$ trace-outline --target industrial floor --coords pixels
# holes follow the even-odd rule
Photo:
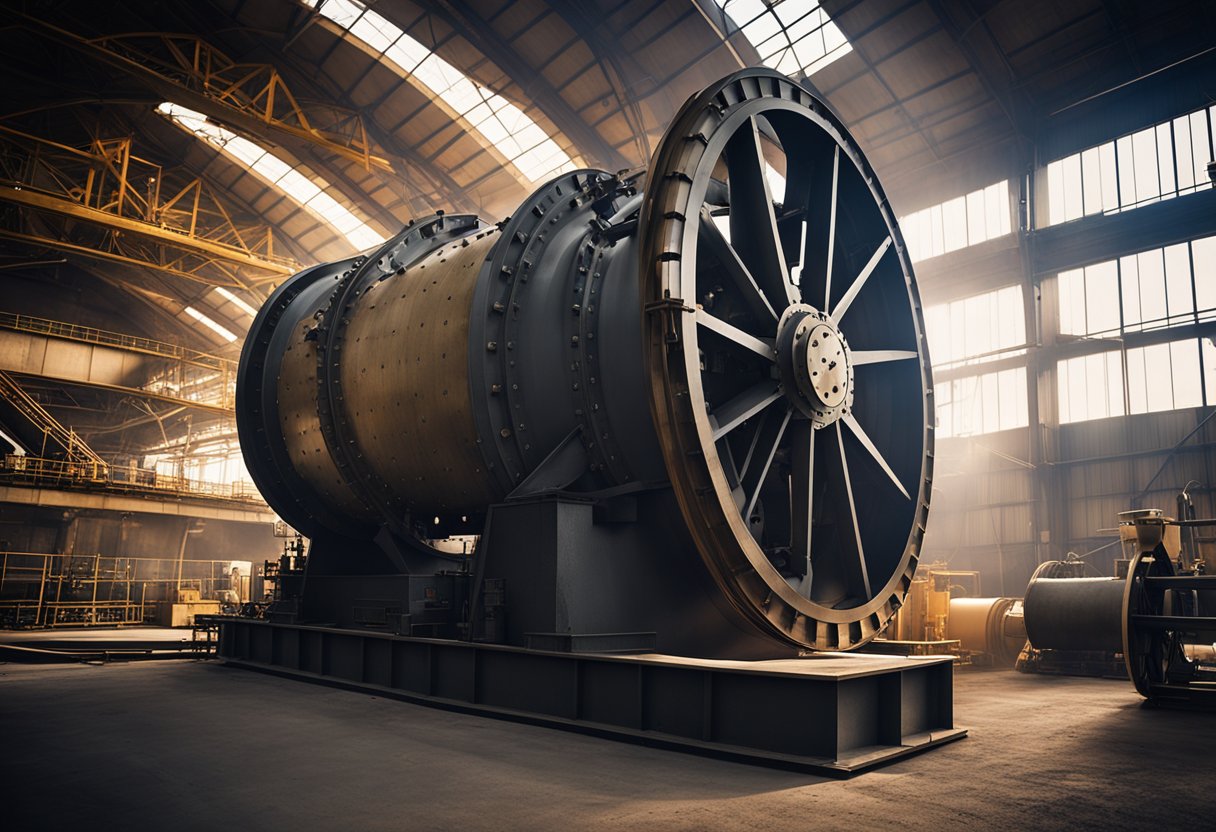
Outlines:
[[[137,627],[111,628],[99,627],[91,629],[77,628],[29,630],[0,630],[0,643],[25,644],[36,646],[43,644],[101,644],[105,646],[121,647],[126,642],[153,642],[176,643],[191,640],[192,632],[190,628],[177,628],[141,626]]]
[[[968,738],[842,782],[428,708],[206,662],[176,661],[101,665],[0,665],[0,823],[5,829],[372,830],[811,829],[871,830],[947,829],[1212,829],[1216,819],[1216,715],[1147,710],[1126,681],[1020,675],[1010,671],[960,670],[956,677],[956,722],[971,729]],[[789,714],[791,720],[815,718],[813,714]]]

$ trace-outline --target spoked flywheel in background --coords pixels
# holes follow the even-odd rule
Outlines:
[[[902,602],[914,574],[928,508],[932,451],[932,385],[916,286],[894,215],[859,148],[829,109],[798,84],[768,69],[737,72],[686,103],[655,152],[640,223],[641,290],[647,306],[647,358],[656,430],[681,509],[707,565],[730,601],[762,629],[798,645],[824,650],[853,649],[877,634]]]

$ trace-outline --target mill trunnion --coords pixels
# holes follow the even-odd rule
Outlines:
[[[278,287],[254,321],[242,354],[237,389],[238,429],[248,468],[272,508],[309,541],[302,571],[261,618],[220,617],[220,656],[230,662],[384,693],[424,703],[817,771],[849,772],[963,736],[953,724],[951,660],[849,654],[879,633],[902,603],[914,575],[926,522],[932,474],[932,387],[917,288],[896,220],[870,167],[836,116],[802,85],[767,69],[748,69],[723,79],[690,99],[675,117],[645,173],[567,172],[546,183],[500,224],[444,213],[414,222],[377,250],[301,272]],[[441,542],[461,537],[475,543],[467,554]]]

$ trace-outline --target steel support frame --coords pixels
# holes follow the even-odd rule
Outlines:
[[[170,395],[122,385],[97,382],[71,377],[65,374],[31,372],[21,369],[3,368],[4,371],[21,378],[29,378],[98,390],[108,391],[120,395],[149,400],[161,401],[166,403],[222,416],[231,417],[234,411],[232,406],[221,403],[216,404],[192,400]]]
[[[93,139],[88,149],[80,149],[7,128],[0,128],[0,143],[11,157],[0,174],[6,187],[0,187],[0,200],[20,209],[88,224],[107,234],[105,243],[73,237],[65,229],[63,240],[10,228],[0,230],[6,237],[87,256],[142,265],[207,284],[249,289],[261,283],[279,280],[295,272],[300,266],[289,258],[276,254],[273,231],[265,226],[239,224],[211,187],[198,178],[165,183],[163,167],[134,155],[131,139]]]
[[[953,726],[951,657],[910,659],[870,656],[834,656],[766,662],[726,662],[655,655],[621,656],[549,652],[452,640],[412,638],[378,632],[283,624],[227,617],[208,620],[220,629],[218,657],[232,665],[393,697],[418,704],[591,734],[607,738],[826,775],[844,776],[965,736],[966,730]]]
[[[43,32],[92,57],[138,79],[159,94],[214,115],[246,132],[259,133],[267,127],[296,144],[307,143],[360,165],[365,169],[393,170],[389,160],[373,153],[361,113],[333,104],[316,104],[299,100],[276,67],[271,64],[237,61],[196,35],[169,33],[126,33],[91,39],[29,17]]]

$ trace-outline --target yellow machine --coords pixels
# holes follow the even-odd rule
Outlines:
[[[1120,512],[1118,529],[1124,558],[1129,563],[1142,551],[1153,549],[1158,539],[1169,558],[1177,563],[1180,569],[1197,573],[1203,573],[1203,559],[1195,547],[1184,552],[1182,541],[1183,528],[1174,518],[1165,516],[1161,509],[1141,509]]]
[[[979,572],[968,570],[950,570],[946,563],[937,562],[929,565],[914,578],[905,602],[882,638],[875,640],[876,650],[911,655],[951,653],[968,663],[1011,664],[1026,639],[1018,599],[981,597]]]
[[[945,563],[937,562],[929,565],[922,575],[918,570],[903,606],[898,612],[886,632],[886,637],[892,640],[908,642],[941,642],[949,640],[948,623],[952,596],[973,597],[979,595],[980,579],[979,573],[975,571],[950,570]]]
[[[221,603],[216,600],[203,600],[199,589],[177,589],[171,591],[171,599],[160,603],[159,623],[163,626],[176,627],[192,626],[196,615],[218,615],[221,610]]]

